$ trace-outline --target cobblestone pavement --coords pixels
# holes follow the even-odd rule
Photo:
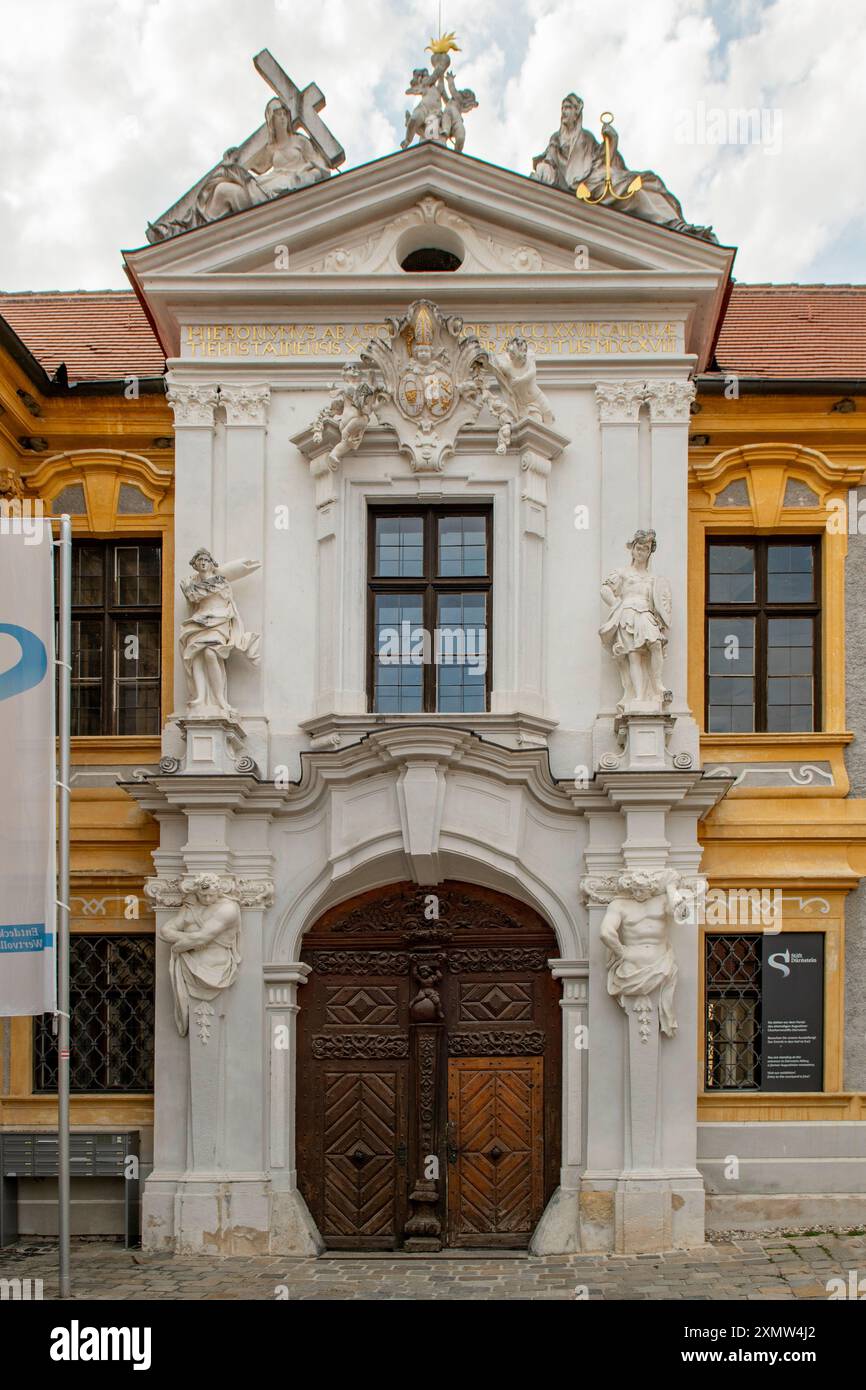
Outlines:
[[[99,1300],[269,1300],[273,1299],[446,1300],[484,1299],[603,1300],[825,1300],[828,1280],[840,1277],[848,1287],[850,1270],[866,1279],[866,1235],[824,1235],[716,1242],[696,1251],[658,1256],[566,1256],[538,1258],[497,1253],[414,1257],[328,1256],[318,1260],[270,1256],[209,1258],[198,1256],[151,1255],[100,1242],[72,1242],[72,1279],[76,1297]],[[0,1278],[43,1278],[46,1299],[57,1297],[56,1248],[23,1244],[0,1251]]]

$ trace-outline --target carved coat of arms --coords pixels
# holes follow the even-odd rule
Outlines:
[[[362,366],[375,371],[385,385],[375,411],[380,422],[391,426],[399,436],[400,448],[416,471],[440,471],[454,449],[456,437],[462,427],[475,421],[484,403],[484,375],[490,360],[475,337],[463,335],[463,320],[457,316],[446,316],[430,300],[419,300],[410,305],[405,316],[386,319],[390,340],[372,340],[361,356]]]

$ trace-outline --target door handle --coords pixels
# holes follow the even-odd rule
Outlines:
[[[401,1141],[398,1145],[396,1151],[396,1161],[399,1166],[405,1167],[407,1162],[407,1147],[405,1141]]]
[[[453,1133],[454,1125],[452,1121],[448,1121],[446,1125],[446,1149],[448,1162],[456,1165],[458,1157],[458,1149],[453,1139]]]

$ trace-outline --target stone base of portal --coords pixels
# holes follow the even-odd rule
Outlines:
[[[577,1253],[580,1249],[579,1226],[579,1191],[558,1187],[548,1202],[532,1237],[529,1247],[529,1254],[536,1256]]]
[[[146,1182],[142,1208],[142,1245],[145,1250],[226,1255],[278,1254],[316,1256],[324,1246],[299,1191],[272,1191],[270,1181],[262,1175],[186,1174],[173,1178],[153,1174]]]
[[[705,1191],[701,1174],[693,1172],[625,1171],[617,1176],[584,1174],[580,1195],[580,1247],[582,1251],[624,1254],[648,1254],[699,1247],[705,1244]]]

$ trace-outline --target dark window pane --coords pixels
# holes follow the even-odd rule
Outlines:
[[[72,607],[80,607],[101,606],[104,602],[104,565],[105,553],[103,547],[73,543],[71,567],[72,571],[71,600]]]
[[[709,623],[709,675],[754,675],[754,618],[712,618]]]
[[[814,553],[812,544],[769,544],[767,554],[767,579],[768,601],[772,603],[808,603],[814,600]]]
[[[482,576],[487,574],[486,517],[480,516],[450,516],[438,520],[438,574],[443,577]]]
[[[98,619],[73,619],[71,626],[72,664],[72,681],[93,679],[101,681],[103,669],[103,638],[104,634],[102,621]]]
[[[117,618],[114,625],[115,642],[114,663],[115,680],[130,681],[158,677],[160,673],[160,622],[155,619]]]
[[[71,693],[71,710],[70,723],[72,736],[81,736],[98,735],[102,733],[103,695],[102,683],[81,684],[73,683]]]
[[[152,544],[127,544],[116,547],[114,554],[114,606],[160,605],[160,547]]]
[[[394,516],[378,516],[375,521],[376,546],[375,575],[386,578],[407,577],[419,577],[423,575],[423,518],[419,516]]]
[[[754,602],[756,594],[755,585],[755,553],[752,546],[711,544],[709,548],[708,598],[710,602],[726,602],[733,603]]]

